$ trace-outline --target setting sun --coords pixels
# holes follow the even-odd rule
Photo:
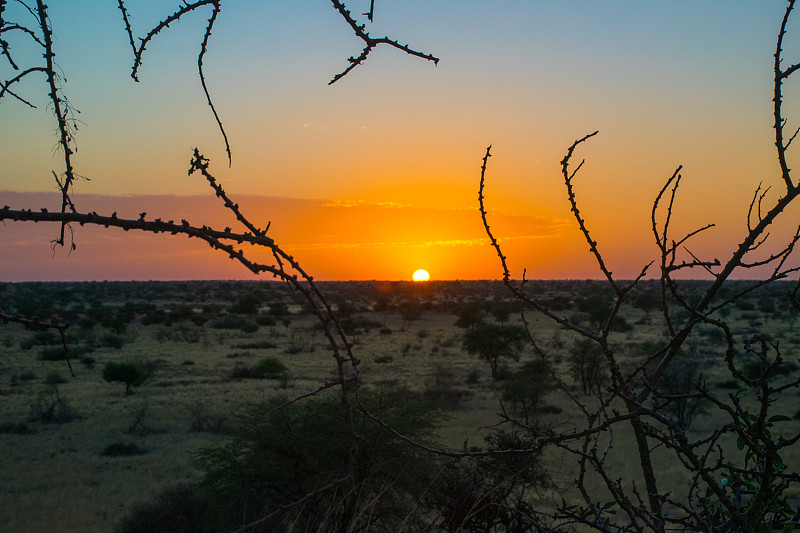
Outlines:
[[[429,275],[427,271],[421,269],[414,272],[412,278],[415,281],[428,281],[429,279]]]

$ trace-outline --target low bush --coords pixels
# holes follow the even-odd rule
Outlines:
[[[351,445],[344,423],[343,403],[337,395],[326,395],[278,408],[287,401],[281,398],[249,409],[234,427],[228,442],[201,450],[195,457],[204,474],[202,486],[211,497],[209,511],[215,516],[224,517],[224,522],[216,524],[218,531],[230,530],[259,516],[263,509],[273,509],[306,496],[319,486],[346,474]],[[364,414],[355,411],[356,430],[360,438],[356,486],[343,485],[341,490],[327,492],[305,502],[302,507],[291,508],[262,525],[264,531],[419,531],[414,500],[418,499],[421,487],[429,487],[435,476],[435,457],[389,437],[384,429]],[[360,398],[364,406],[405,435],[419,439],[430,438],[439,418],[437,411],[425,402],[404,391],[387,391],[382,396],[364,393]]]
[[[225,316],[215,320],[210,323],[210,327],[216,329],[237,329],[246,332],[255,332],[258,328],[258,324],[251,320],[242,317],[234,316]]]
[[[220,530],[212,526],[208,518],[209,498],[197,485],[181,485],[162,492],[150,501],[134,505],[132,509],[114,528],[114,533],[151,533],[156,531],[178,533],[212,533]]]
[[[49,330],[38,331],[34,334],[32,340],[32,344],[37,345],[60,345],[62,342],[60,334],[55,331],[51,329],[47,329]]]
[[[274,348],[278,345],[270,341],[258,341],[254,342],[244,343],[237,344],[232,347],[242,349],[256,349],[254,350],[263,349],[269,349]]]
[[[77,418],[77,414],[65,396],[61,392],[56,384],[49,384],[44,391],[40,392],[35,403],[31,405],[31,420],[47,423],[64,423],[69,422]]]
[[[120,382],[126,384],[125,394],[130,394],[132,388],[140,386],[150,378],[155,370],[155,363],[149,362],[142,363],[134,362],[108,362],[104,368],[103,373],[103,379],[107,382]]]
[[[28,425],[24,423],[14,422],[8,422],[0,424],[0,434],[11,434],[24,435],[33,434],[34,432]]]
[[[251,321],[247,321],[241,326],[240,330],[245,333],[254,333],[258,331],[259,325],[258,323]]]
[[[341,318],[340,322],[341,326],[345,333],[351,334],[369,331],[372,329],[382,327],[382,323],[374,321],[364,317],[355,315]]]
[[[124,337],[119,334],[110,332],[101,336],[98,342],[100,346],[105,347],[117,349],[121,349],[125,345],[126,341]]]
[[[263,326],[272,326],[276,324],[275,318],[273,316],[260,314],[256,316],[256,324]]]
[[[274,357],[265,357],[256,364],[253,369],[256,374],[264,376],[285,373],[288,369],[280,360]]]
[[[66,383],[66,380],[62,377],[60,373],[56,371],[51,371],[46,375],[44,382],[47,385],[56,385]]]
[[[69,352],[65,352],[63,346],[54,345],[52,346],[45,346],[39,350],[38,355],[39,360],[46,361],[63,361]]]
[[[190,430],[198,432],[221,433],[226,431],[231,424],[231,418],[224,413],[210,412],[205,404],[201,402],[198,402],[189,409],[192,420],[190,426]]]
[[[39,350],[38,359],[45,361],[63,361],[65,358],[65,353],[63,345],[44,346]],[[85,344],[68,344],[66,354],[69,359],[79,359],[92,351],[91,347]]]
[[[278,359],[274,357],[265,357],[251,367],[241,363],[236,363],[231,376],[235,379],[253,379],[280,378],[284,377],[288,370],[286,366]]]
[[[146,450],[133,443],[126,444],[119,442],[115,442],[104,449],[100,454],[101,456],[112,457],[129,456],[142,455],[147,453]]]

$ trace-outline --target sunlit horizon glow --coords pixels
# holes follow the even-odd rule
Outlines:
[[[744,233],[748,206],[758,185],[781,185],[772,129],[772,59],[784,4],[748,1],[660,3],[622,1],[517,2],[499,9],[475,0],[377,2],[372,35],[386,35],[441,58],[439,66],[381,47],[339,83],[326,85],[363,46],[330,6],[300,2],[267,3],[244,0],[225,4],[204,59],[206,80],[232,144],[231,168],[196,74],[196,53],[205,27],[201,15],[170,26],[149,45],[140,72],[141,84],[130,80],[130,47],[116,8],[77,0],[50,6],[58,63],[67,78],[63,88],[83,120],[77,133],[76,172],[92,180],[77,182],[73,196],[79,210],[188,221],[221,229],[237,225],[203,180],[186,174],[193,146],[211,159],[211,171],[248,216],[259,223],[271,222],[270,235],[317,280],[402,280],[423,264],[438,279],[500,279],[505,275],[481,223],[477,199],[481,159],[492,144],[484,191],[490,227],[502,246],[512,278],[579,279],[603,277],[570,210],[559,163],[572,141],[596,129],[601,133],[577,150],[574,163],[586,160],[573,183],[582,215],[614,277],[631,279],[658,256],[650,220],[653,198],[680,164],[684,172],[672,219],[676,240],[709,223],[717,224],[686,243],[692,253],[725,261]],[[127,279],[252,279],[248,270],[193,239],[75,226],[76,251],[50,249],[56,226],[10,223],[0,226],[0,281]],[[31,81],[15,89],[37,106],[35,110],[10,97],[0,103],[0,207],[60,209],[51,171],[60,172],[45,87]],[[170,9],[158,2],[131,8],[134,33],[142,35]],[[790,122],[800,122],[800,108],[787,87],[786,108]],[[800,30],[791,29],[786,54],[797,57]],[[347,2],[353,13],[366,12],[369,3]],[[784,215],[789,223],[800,215],[795,207]],[[13,77],[0,61],[0,80]]]

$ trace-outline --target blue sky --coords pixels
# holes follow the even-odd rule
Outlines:
[[[373,36],[386,35],[441,58],[438,66],[385,47],[375,50],[368,61],[332,87],[326,84],[362,46],[328,2],[224,2],[205,60],[206,79],[233,146],[233,166],[228,170],[223,145],[197,79],[196,58],[209,10],[205,9],[170,27],[148,47],[137,85],[130,77],[131,52],[115,1],[72,1],[50,5],[58,61],[68,80],[64,88],[83,121],[78,136],[78,171],[92,180],[78,185],[76,194],[207,194],[206,185],[185,174],[193,146],[207,155],[231,194],[382,203],[451,209],[475,208],[477,170],[486,145],[493,144],[490,187],[492,206],[506,214],[568,219],[568,212],[558,164],[571,141],[593,130],[602,132],[581,153],[588,163],[578,191],[597,232],[627,261],[644,261],[628,249],[648,240],[649,208],[656,192],[679,163],[687,176],[680,213],[686,229],[716,220],[726,241],[736,242],[751,195],[760,180],[776,179],[771,124],[772,55],[785,1],[509,1],[505,2],[376,0],[375,22],[367,27]],[[51,170],[59,167],[43,86],[31,80],[21,88],[40,108],[33,111],[11,100],[0,102],[0,191],[53,191]],[[135,34],[141,36],[162,16],[175,10],[170,2],[128,2]],[[787,41],[787,58],[800,57],[800,29]],[[347,3],[355,14],[367,10],[369,1]],[[787,115],[796,109],[788,86]],[[7,78],[10,71],[3,64],[0,77]],[[419,238],[437,242],[436,234]]]

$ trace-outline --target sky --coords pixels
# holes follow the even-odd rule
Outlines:
[[[581,212],[610,269],[620,278],[632,278],[657,256],[649,218],[654,197],[679,164],[684,177],[673,215],[676,237],[712,222],[717,226],[688,242],[693,254],[725,261],[744,234],[748,206],[759,183],[780,195],[772,125],[772,64],[777,32],[786,3],[778,0],[572,1],[376,0],[373,24],[360,17],[373,37],[387,36],[440,58],[438,65],[382,46],[363,64],[332,86],[328,83],[363,46],[344,21],[326,1],[224,1],[204,62],[206,81],[229,138],[233,155],[231,167],[196,73],[197,54],[210,10],[201,10],[164,30],[147,48],[137,84],[131,78],[132,55],[116,1],[72,0],[49,3],[57,62],[65,77],[64,90],[78,114],[76,171],[89,180],[77,183],[73,197],[79,209],[137,217],[138,213],[223,228],[235,223],[201,177],[186,175],[194,146],[211,159],[211,171],[255,221],[271,221],[270,235],[317,279],[409,279],[416,269],[427,269],[433,279],[499,279],[503,270],[481,226],[477,198],[481,158],[492,145],[485,193],[490,223],[508,258],[512,276],[547,279],[600,277],[600,273],[570,211],[559,164],[571,142],[599,129],[599,134],[576,151],[575,162],[586,160],[574,183]],[[200,243],[173,236],[131,235],[111,229],[75,227],[76,251],[50,250],[57,227],[8,222],[0,227],[0,281],[124,279],[252,279],[251,273]],[[59,208],[52,171],[60,171],[53,123],[42,79],[32,77],[17,89],[39,108],[33,110],[8,97],[0,101],[0,206]],[[141,36],[175,8],[170,2],[127,2],[135,35]],[[787,62],[800,58],[800,21],[793,21],[786,46]],[[786,86],[786,117],[800,124],[795,84]],[[19,39],[10,41],[19,58],[33,65],[41,56]],[[775,243],[799,215],[794,209],[773,235]],[[7,9],[9,20],[28,21],[13,1]],[[368,10],[369,0],[346,2],[354,14]],[[0,61],[0,80],[14,76],[6,61]]]

